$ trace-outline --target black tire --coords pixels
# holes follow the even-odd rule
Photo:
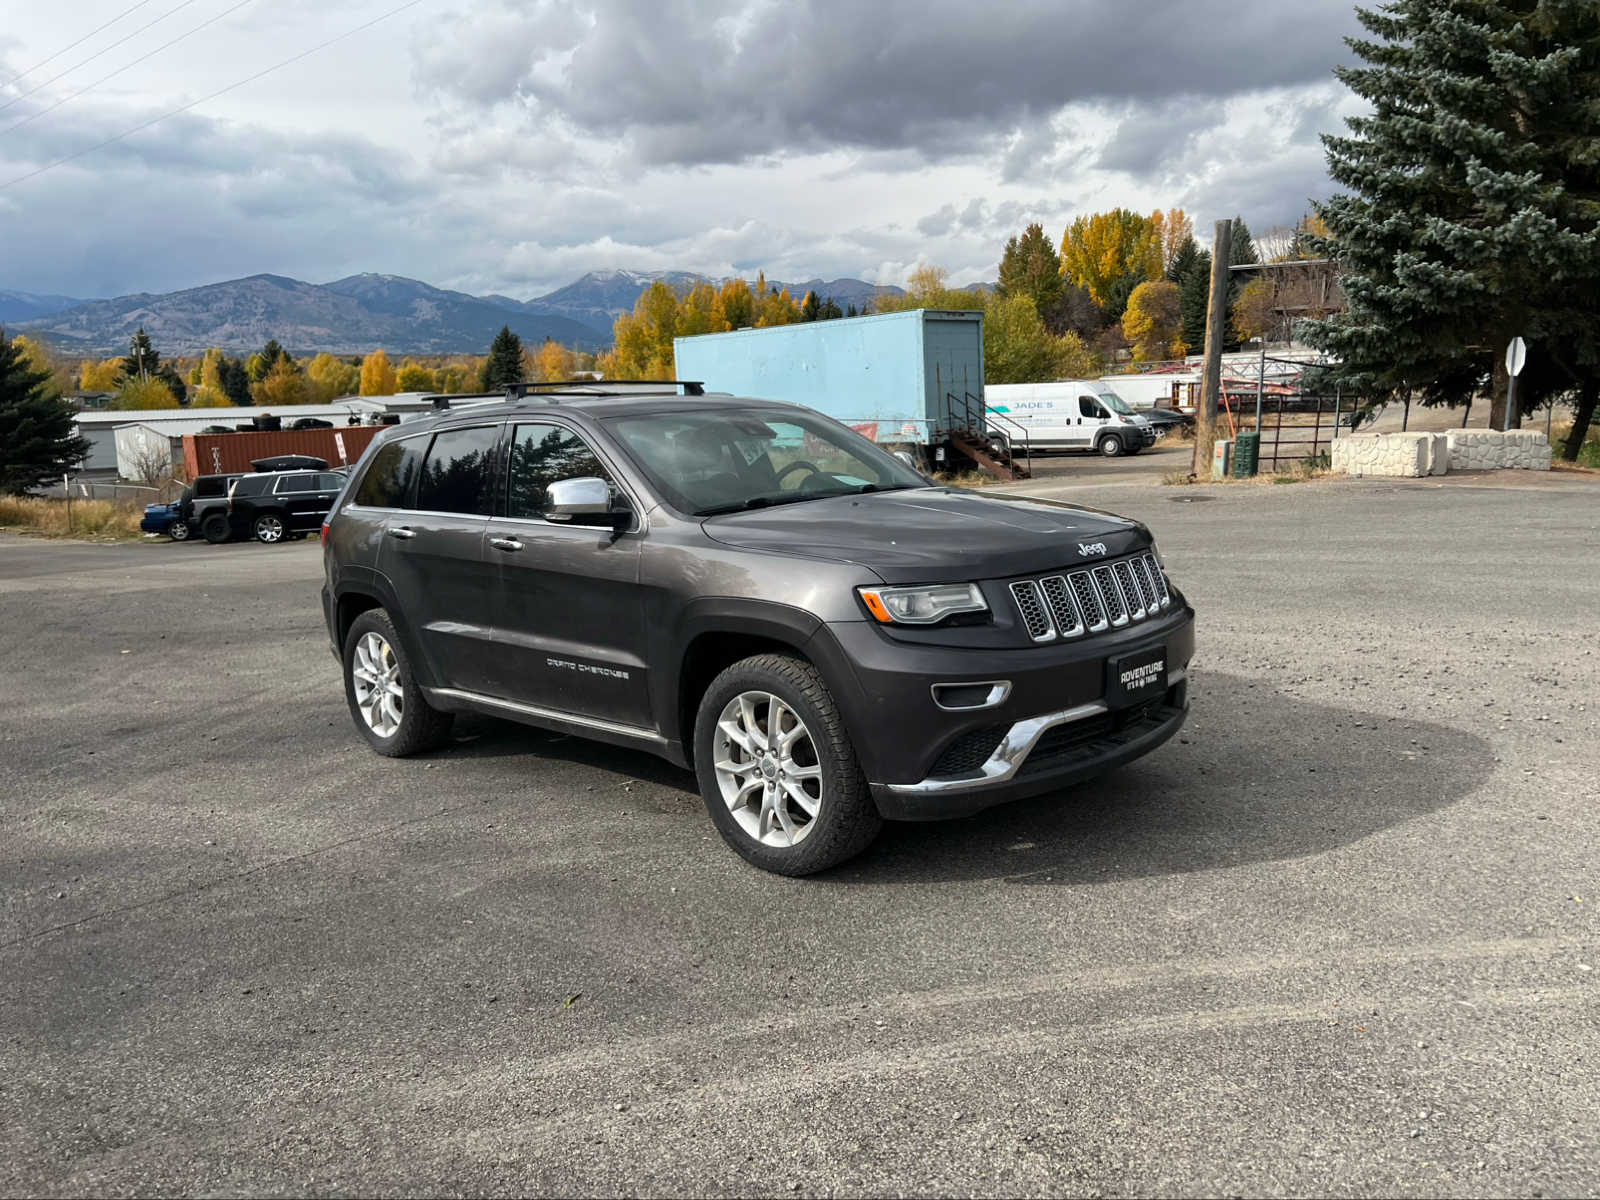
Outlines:
[[[1109,434],[1104,437],[1097,447],[1102,456],[1109,458],[1114,458],[1123,455],[1125,449],[1121,436],[1117,434]]]
[[[169,538],[177,543],[189,540],[192,532],[186,522],[180,520],[173,521],[169,526],[168,531]]]
[[[436,748],[448,741],[455,715],[434,709],[426,700],[411,670],[408,659],[390,617],[384,609],[377,608],[365,611],[356,618],[346,636],[342,655],[343,671],[347,703],[356,727],[378,754],[388,757],[405,757]],[[365,717],[358,701],[354,668],[358,648],[367,634],[377,634],[391,650],[397,665],[398,682],[402,689],[401,718],[397,728],[388,735],[380,734]]]
[[[819,672],[805,660],[778,652],[754,656],[733,664],[716,677],[701,699],[694,727],[694,761],[708,812],[726,842],[753,866],[782,875],[799,876],[814,874],[858,855],[872,842],[883,825],[841,716]],[[791,846],[766,845],[744,829],[724,799],[713,762],[718,719],[726,706],[742,693],[753,690],[777,696],[806,726],[820,771],[820,804],[806,835]]]
[[[251,530],[255,539],[264,544],[278,544],[286,540],[289,535],[287,520],[283,514],[275,512],[267,512],[259,515],[252,521]]]
[[[206,516],[201,522],[200,531],[205,540],[212,545],[224,543],[229,540],[231,533],[230,525],[225,515],[219,512],[214,512]]]

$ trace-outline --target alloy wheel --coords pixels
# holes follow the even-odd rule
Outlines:
[[[381,635],[375,632],[366,632],[356,645],[351,670],[357,707],[369,728],[381,738],[393,737],[403,720],[404,696],[400,675],[400,665],[392,647]]]
[[[746,691],[730,700],[719,717],[713,743],[713,767],[723,800],[745,833],[763,845],[784,848],[800,844],[815,826],[823,800],[821,767],[812,735],[796,712],[778,696],[762,691]]]
[[[255,531],[259,540],[264,543],[275,543],[280,541],[284,538],[285,528],[283,522],[275,516],[263,516],[256,521]]]

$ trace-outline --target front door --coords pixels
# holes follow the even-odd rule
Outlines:
[[[1079,394],[1077,401],[1077,416],[1073,426],[1071,443],[1075,448],[1088,449],[1094,448],[1098,432],[1110,420],[1110,415],[1094,396],[1086,392]]]
[[[503,514],[490,521],[488,544],[497,570],[495,623],[500,646],[494,693],[510,700],[553,712],[642,729],[652,728],[644,637],[644,612],[638,578],[642,529],[637,511],[633,527],[618,534],[608,523],[559,522],[545,519],[545,491],[551,483],[566,479],[597,477],[616,485],[612,474],[583,438],[563,424],[530,422],[512,425]]]

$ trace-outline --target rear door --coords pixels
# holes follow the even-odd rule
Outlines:
[[[290,531],[302,532],[320,525],[320,516],[316,510],[320,475],[313,473],[293,472],[280,475],[277,480],[273,496],[284,514]]]
[[[500,640],[495,693],[507,699],[542,709],[635,728],[652,728],[644,638],[643,603],[638,581],[642,519],[635,503],[633,527],[619,534],[606,524],[549,521],[543,517],[547,486],[565,479],[600,477],[616,486],[614,475],[578,430],[555,421],[523,421],[510,424],[506,488],[499,514],[490,523],[489,552],[496,564],[496,629]]]
[[[494,572],[485,554],[486,529],[493,500],[500,426],[499,421],[393,440],[378,451],[352,502],[357,507],[386,509],[378,568],[396,595],[399,612],[392,615],[406,626],[426,663],[428,676],[439,686],[481,693],[489,690],[496,657],[492,629]]]

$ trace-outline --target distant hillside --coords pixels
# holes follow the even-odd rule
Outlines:
[[[321,285],[265,274],[164,294],[140,294],[93,302],[0,291],[0,320],[49,336],[67,355],[108,355],[125,351],[134,332],[142,326],[165,356],[194,355],[213,345],[235,352],[254,350],[274,338],[297,355],[312,351],[356,355],[380,346],[394,353],[483,353],[502,324],[535,346],[548,338],[586,350],[609,346],[616,317],[632,310],[641,292],[659,279],[680,292],[704,281],[719,286],[724,281],[682,271],[643,272],[614,270],[590,273],[546,295],[522,302],[503,295],[474,296],[398,276],[363,273]],[[809,289],[846,307],[865,308],[879,292],[901,296],[903,288],[877,286],[852,277],[790,284],[768,281],[773,290],[785,288],[799,301]]]
[[[143,294],[84,304],[31,323],[29,328],[48,335],[64,352],[105,355],[125,350],[133,333],[142,325],[164,355],[194,355],[215,344],[231,351],[254,350],[273,337],[293,352],[363,353],[379,346],[397,353],[482,353],[503,324],[534,345],[548,338],[590,350],[609,343],[609,327],[597,328],[557,315],[512,310],[482,299],[393,276],[359,275],[320,286],[273,275],[259,275],[161,295]]]
[[[84,299],[53,295],[40,295],[14,291],[0,290],[0,325],[6,325],[43,318],[86,303]]]

